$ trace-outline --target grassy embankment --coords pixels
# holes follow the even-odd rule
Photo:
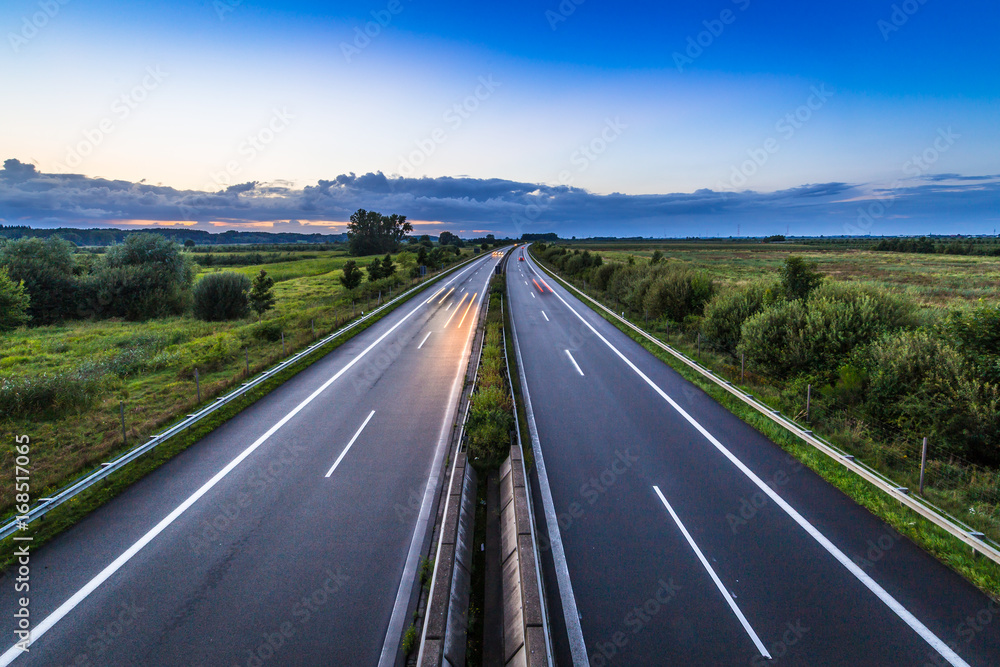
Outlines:
[[[133,322],[115,320],[73,321],[58,325],[20,329],[3,335],[0,353],[0,376],[9,388],[32,391],[43,385],[41,394],[55,394],[50,407],[7,416],[0,424],[3,437],[9,441],[16,433],[31,437],[31,482],[33,499],[44,496],[123,450],[119,403],[124,400],[127,448],[141,442],[198,406],[194,372],[198,369],[202,405],[246,379],[247,358],[251,376],[313,342],[376,305],[379,287],[387,299],[389,287],[387,280],[346,291],[339,283],[342,267],[350,258],[342,251],[302,253],[315,257],[257,266],[199,268],[199,276],[216,271],[236,271],[253,277],[263,268],[275,279],[276,306],[259,322],[254,319],[208,323],[188,315]],[[13,499],[12,476],[0,479],[0,513],[10,515]],[[0,455],[0,466],[13,471],[13,449],[5,447]],[[395,295],[411,283],[402,277],[391,289]],[[355,258],[362,267],[372,258]]]

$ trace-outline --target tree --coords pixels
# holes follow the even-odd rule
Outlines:
[[[253,279],[249,296],[250,309],[260,318],[263,313],[273,308],[276,300],[272,290],[274,283],[274,279],[267,275],[265,270],[261,269],[260,273]]]
[[[462,240],[454,234],[447,231],[443,231],[439,236],[439,245],[443,246],[450,245],[456,246],[460,246]]]
[[[74,274],[75,265],[72,244],[58,237],[54,236],[44,240],[37,238],[22,238],[6,243],[0,250],[0,266],[5,267],[10,278],[15,284],[21,285],[30,298],[28,314],[35,325],[51,324],[77,315],[76,301],[78,281]]]
[[[417,263],[416,256],[413,252],[405,251],[396,255],[396,264],[405,272],[409,272]]]
[[[658,249],[653,252],[650,261],[650,265],[656,265],[661,261],[663,257],[663,253]]]
[[[220,321],[238,319],[246,316],[250,309],[248,294],[251,288],[251,280],[244,275],[233,272],[209,273],[197,283],[194,289],[194,313],[197,318],[206,321]]]
[[[803,299],[822,282],[822,275],[815,270],[817,264],[805,261],[802,257],[790,256],[786,260],[779,272],[779,276],[786,295],[790,299]]]
[[[349,260],[344,265],[342,270],[344,274],[340,277],[340,281],[343,287],[348,290],[356,288],[361,283],[363,276],[362,270],[359,268],[354,260]]]
[[[428,265],[428,256],[427,249],[421,245],[418,251],[416,261],[417,265]]]
[[[396,267],[394,263],[390,254],[386,254],[382,261],[382,268],[381,266],[382,277],[387,278],[393,276],[396,270]]]
[[[14,282],[8,275],[6,268],[0,267],[0,331],[6,331],[14,329],[28,322],[30,318],[28,312],[30,305],[30,298],[21,282]]]
[[[191,248],[195,247],[196,243],[193,239],[186,239],[184,242],[184,247],[187,248]]]
[[[351,216],[347,231],[349,242],[350,253],[357,256],[393,252],[408,232],[412,231],[412,224],[406,221],[406,217],[396,214],[386,216],[374,211],[367,211],[363,209],[359,209]]]
[[[381,260],[376,257],[369,264],[366,268],[369,282],[377,281],[383,277],[382,266]]]

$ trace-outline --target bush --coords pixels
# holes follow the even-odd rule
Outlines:
[[[804,337],[804,332],[807,316],[806,306],[800,301],[783,301],[752,316],[744,322],[737,350],[746,354],[747,361],[749,366],[779,378],[784,378],[808,368],[810,361]]]
[[[606,289],[611,278],[619,265],[610,263],[608,264],[601,264],[592,274],[592,283],[594,288],[602,291]]]
[[[1000,397],[995,386],[983,383],[973,377],[958,350],[925,331],[904,331],[886,335],[858,353],[856,363],[865,370],[867,377],[865,411],[880,425],[898,429],[905,436],[914,441],[925,436],[932,441],[937,449],[967,457],[978,463],[997,464],[1000,459]]]
[[[77,315],[77,279],[74,272],[73,244],[54,236],[44,240],[37,238],[21,238],[0,246],[0,266],[5,267],[10,278],[15,284],[22,284],[29,297],[28,314],[35,325],[51,324]]]
[[[674,321],[682,321],[690,315],[701,315],[706,304],[714,293],[714,284],[706,274],[681,267],[668,265],[651,271],[652,278],[647,289],[643,290],[641,281],[637,287],[637,300],[641,299],[642,306],[651,318],[659,318],[664,316]]]
[[[251,336],[257,340],[269,342],[275,342],[281,339],[282,331],[282,326],[279,321],[269,320],[270,321],[261,322],[253,326],[251,330]]]
[[[249,314],[249,300],[248,296],[251,286],[251,281],[245,275],[232,272],[206,274],[196,285],[194,291],[194,316],[205,321],[221,321],[243,318]]]
[[[762,310],[766,303],[773,302],[778,286],[775,282],[760,281],[722,292],[714,296],[704,308],[704,317],[701,327],[702,333],[713,346],[722,351],[734,355],[740,342],[742,326],[745,321]]]
[[[340,278],[341,285],[348,290],[354,289],[360,285],[363,277],[363,273],[354,260],[349,260],[343,265],[342,274]]]
[[[845,362],[855,348],[879,337],[882,333],[911,325],[914,307],[896,296],[873,287],[845,284],[827,284],[814,290],[808,299],[780,303],[749,318],[743,325],[738,349],[746,354],[748,362],[754,367],[777,378],[786,378],[799,373],[831,373]]]
[[[779,277],[786,296],[790,299],[805,299],[812,290],[819,286],[823,278],[815,269],[817,264],[809,262],[798,256],[789,256],[779,272]]]
[[[123,244],[110,248],[106,254],[104,266],[86,280],[81,294],[92,314],[105,317],[120,317],[133,321],[184,313],[189,302],[193,271],[176,243],[156,234],[143,233],[130,235]]]
[[[0,267],[0,332],[12,330],[28,322],[30,318],[28,311],[30,307],[30,299],[22,283],[11,280],[5,268]]]

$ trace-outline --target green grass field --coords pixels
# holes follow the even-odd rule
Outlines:
[[[836,280],[856,281],[874,283],[906,294],[923,307],[939,307],[958,302],[973,302],[981,298],[994,299],[1000,294],[1000,257],[908,254],[809,244],[713,243],[631,243],[569,242],[566,247],[597,251],[608,261],[626,261],[629,255],[647,260],[658,248],[669,261],[688,263],[707,272],[722,285],[739,284],[758,278],[774,275],[789,255],[798,255],[816,263],[820,272]]]
[[[127,447],[135,445],[198,406],[194,373],[198,369],[202,404],[245,379],[247,359],[253,375],[373,307],[378,296],[365,297],[364,286],[347,293],[339,283],[343,265],[351,258],[364,267],[372,257],[349,258],[343,250],[306,252],[314,258],[243,267],[198,267],[198,277],[217,271],[235,271],[252,277],[264,268],[275,280],[276,306],[258,323],[256,319],[206,323],[189,315],[132,322],[116,320],[74,321],[59,325],[20,329],[3,335],[0,350],[0,375],[9,382],[33,381],[39,378],[80,374],[100,378],[94,398],[84,407],[8,418],[0,422],[3,437],[12,443],[14,435],[27,434],[31,440],[31,497],[40,498],[124,450],[118,401],[124,401]],[[0,480],[0,512],[8,514],[13,503],[13,475]],[[0,461],[5,470],[14,470],[13,448],[3,448]],[[393,290],[394,295],[411,284],[405,277]],[[466,248],[463,258],[472,253]]]

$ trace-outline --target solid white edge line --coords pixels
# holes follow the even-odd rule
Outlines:
[[[428,331],[428,333],[417,347],[417,349],[421,349],[422,347],[429,337],[433,332],[434,331]]]
[[[780,507],[829,553],[874,594],[892,611],[954,667],[970,667],[965,661],[886,591],[817,529],[803,517],[714,437],[602,335],[584,318],[557,292],[553,292],[586,326],[683,417],[691,424],[742,472]]]
[[[512,335],[518,366],[518,371],[536,469],[553,560],[570,650],[574,665],[588,665],[589,663],[578,610],[569,573],[555,509],[537,430],[515,324],[513,310],[511,310]],[[511,289],[508,289],[508,297],[512,304]]]
[[[550,321],[548,317],[545,313],[546,312],[542,311],[541,312],[546,321]]]
[[[171,524],[285,424],[309,404],[369,352],[419,310],[423,304],[419,304],[408,313],[288,413],[163,519],[66,601],[39,623],[32,631],[27,646],[31,646],[49,630]],[[6,667],[23,652],[20,643],[16,643],[0,656],[0,667]]]
[[[330,470],[326,473],[325,477],[329,478],[338,466],[361,433],[375,414],[375,410],[372,410],[335,461]]]
[[[653,488],[668,511],[683,535],[710,576],[732,610],[738,618],[744,629],[750,636],[761,655],[769,659],[772,657],[735,602],[729,592],[725,587],[683,524],[658,487],[654,485]]]
[[[569,358],[572,363],[574,367],[581,376],[584,376],[584,374],[580,367],[568,349],[563,350]]]
[[[416,575],[424,539],[430,519],[431,505],[438,483],[447,445],[448,428],[454,421],[453,413],[458,409],[455,393],[460,387],[459,381],[463,376],[464,369],[460,360],[443,419],[437,447],[431,469],[432,473],[427,482],[411,541],[379,660],[378,667],[389,667],[395,664],[402,639],[410,596]],[[474,329],[470,328],[464,345],[468,348],[471,335]]]

